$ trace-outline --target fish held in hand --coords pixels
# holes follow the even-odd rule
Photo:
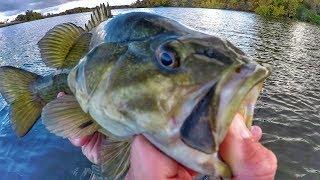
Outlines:
[[[270,74],[270,70],[249,59],[244,53],[228,41],[190,29],[175,21],[158,15],[142,12],[133,12],[112,17],[110,9],[101,4],[94,12],[84,29],[71,23],[59,25],[50,30],[38,43],[43,60],[47,66],[62,69],[59,74],[43,77],[27,71],[11,67],[0,67],[0,91],[11,105],[13,126],[19,136],[25,136],[42,112],[43,122],[50,131],[65,138],[76,138],[86,136],[98,131],[106,135],[107,139],[103,143],[100,156],[103,175],[114,180],[124,178],[129,166],[130,145],[134,135],[141,134],[163,152],[183,165],[199,173],[230,178],[232,173],[227,165],[219,159],[218,150],[236,113],[240,113],[245,118],[247,126],[251,126],[255,104],[262,88],[263,82]],[[68,92],[66,96],[56,99],[54,95],[61,91]]]

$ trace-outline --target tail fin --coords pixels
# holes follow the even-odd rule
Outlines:
[[[40,76],[30,72],[20,69],[7,66],[3,66],[5,67],[0,67],[0,91],[2,95],[3,95],[7,102],[11,104],[11,116],[13,127],[17,135],[21,137],[25,135],[32,127],[36,120],[40,117],[42,108],[43,108],[43,104],[40,99],[32,89],[32,85]]]

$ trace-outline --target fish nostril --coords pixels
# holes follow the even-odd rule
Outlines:
[[[241,71],[241,67],[237,67],[235,70],[236,73],[240,73]]]
[[[208,57],[212,58],[215,57],[215,53],[213,49],[207,49],[206,51],[205,49],[205,53]]]

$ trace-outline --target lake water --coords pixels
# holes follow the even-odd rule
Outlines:
[[[145,11],[158,14],[172,18],[190,27],[200,31],[227,39],[240,48],[250,57],[257,61],[271,63],[273,67],[273,74],[266,82],[265,88],[257,106],[254,123],[262,127],[263,133],[262,143],[274,151],[278,157],[279,165],[276,179],[293,179],[320,180],[320,174],[320,31],[320,27],[302,22],[267,20],[250,13],[220,10],[172,8],[156,8],[154,9],[124,10],[116,10],[113,14],[124,13],[130,11]],[[68,141],[47,132],[40,120],[25,138],[20,139],[15,136],[10,126],[7,103],[0,97],[0,179],[87,179],[90,165],[79,149],[72,146]],[[89,13],[51,18],[12,26],[0,29],[0,65],[9,65],[23,68],[42,75],[52,73],[52,69],[48,68],[41,62],[39,51],[36,44],[49,29],[60,23],[71,22],[83,26],[89,17]]]

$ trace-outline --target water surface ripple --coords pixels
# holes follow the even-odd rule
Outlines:
[[[279,167],[277,173],[277,179],[295,179],[320,180],[320,174],[320,50],[320,28],[303,22],[267,20],[250,13],[220,10],[200,9],[168,8],[157,8],[153,9],[125,10],[114,11],[115,14],[131,11],[143,11],[155,13],[172,18],[190,27],[200,31],[227,39],[243,50],[248,56],[260,62],[272,64],[273,70],[272,76],[267,80],[265,88],[256,108],[255,124],[261,126],[264,132],[262,142],[276,153],[279,161]],[[0,96],[0,179],[61,179],[81,179],[86,178],[86,171],[90,164],[81,154],[80,150],[74,147],[67,141],[48,133],[44,126],[39,121],[28,135],[22,139],[15,137],[10,126],[8,114],[8,107]],[[12,26],[0,29],[0,65],[10,65],[26,69],[42,75],[52,73],[52,69],[46,67],[40,59],[40,55],[36,44],[48,30],[58,24],[65,22],[72,22],[79,25],[83,25],[89,17],[88,13],[51,18]]]

